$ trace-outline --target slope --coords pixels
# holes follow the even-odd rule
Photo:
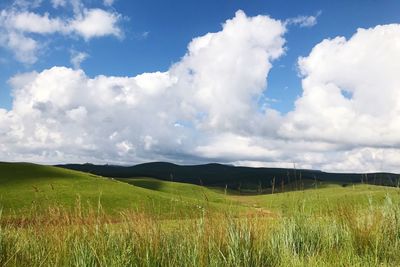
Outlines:
[[[175,196],[207,201],[215,203],[219,203],[234,204],[228,201],[226,197],[223,193],[219,193],[202,186],[194,185],[185,183],[165,181],[152,178],[125,178],[119,180],[136,186],[156,191],[174,195]]]
[[[330,183],[346,185],[357,183],[365,183],[378,185],[399,186],[400,178],[399,174],[385,173],[329,173],[315,170],[273,168],[262,168],[240,167],[220,164],[186,165],[181,166],[175,164],[163,162],[154,162],[152,163],[146,163],[128,167],[123,166],[105,165],[81,164],[74,164],[60,165],[60,167],[86,172],[108,177],[128,178],[139,177],[150,177],[162,180],[189,183],[193,184],[225,188],[225,186],[231,189],[257,192],[258,188],[271,188],[273,183],[276,188],[281,187],[286,184],[295,185],[294,188],[286,187],[288,189],[303,189],[305,181],[310,181]]]
[[[197,207],[199,202],[204,200],[183,197],[179,197],[169,194],[127,184],[113,179],[105,178],[89,174],[55,167],[38,165],[26,163],[0,163],[0,209],[2,209],[4,214],[32,212],[34,210],[42,210],[52,206],[60,206],[71,209],[77,205],[77,199],[85,207],[89,206],[96,208],[100,200],[102,208],[105,212],[113,214],[128,209],[149,212],[155,215],[164,214],[171,216],[176,213],[190,213],[193,207]],[[220,204],[211,203],[212,208],[219,209]]]
[[[273,194],[256,195],[246,196],[230,196],[231,199],[238,201],[244,205],[251,207],[261,208],[286,214],[307,213],[316,213],[337,212],[338,210],[355,209],[362,209],[382,205],[386,200],[399,206],[400,202],[400,188],[383,186],[361,184],[346,186],[331,184],[326,184],[319,188],[281,193]]]

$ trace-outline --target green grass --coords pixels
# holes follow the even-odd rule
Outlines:
[[[215,186],[209,186],[207,187],[215,192],[220,193],[241,196],[248,195],[252,196],[253,195],[263,195],[275,193],[286,193],[296,191],[312,190],[317,189],[336,187],[340,187],[347,186],[347,184],[343,184],[339,182],[331,181],[319,181],[307,179],[300,180],[296,183],[292,182],[288,184],[275,184],[274,191],[272,192],[272,184],[258,186],[254,185],[248,186],[240,190],[231,188],[226,188]]]
[[[369,205],[381,205],[388,194],[396,203],[400,200],[400,189],[391,187],[368,185],[359,184],[357,185],[342,186],[335,184],[324,184],[323,188],[312,189],[282,193],[262,195],[244,196],[231,196],[232,199],[239,201],[244,205],[263,208],[285,214],[289,214],[299,212],[308,212],[313,213],[320,212],[329,212],[344,206],[351,206],[359,208],[364,208]]]
[[[223,188],[217,188],[209,189],[205,187],[189,184],[163,181],[150,178],[120,179],[121,181],[80,172],[54,167],[23,163],[0,163],[0,206],[5,214],[13,212],[28,212],[33,208],[43,210],[50,206],[74,207],[78,198],[83,205],[95,207],[100,203],[105,212],[116,214],[124,210],[133,209],[161,214],[171,214],[175,213],[180,217],[184,212],[206,205],[216,210],[224,210],[229,209],[240,210],[257,208],[279,213],[289,213],[301,208],[305,211],[328,211],[345,204],[365,206],[369,202],[380,204],[388,193],[396,202],[399,198],[400,190],[396,188],[367,185],[351,185],[343,187],[339,184],[308,181],[303,181],[305,190],[281,193],[277,187],[275,194],[249,195],[238,195],[237,191],[227,190],[228,196]],[[295,190],[295,185],[286,185],[286,190]]]
[[[229,191],[226,195],[223,189],[210,189],[195,185],[161,181],[150,178],[115,180],[53,167],[18,163],[0,163],[0,266],[400,266],[400,189],[380,186],[358,185],[344,187],[338,184],[323,183],[315,184],[310,181],[302,191],[257,195],[238,195],[238,192]]]
[[[198,198],[189,198],[184,195],[176,195],[164,192],[159,192],[141,187],[132,185],[108,178],[104,178],[89,174],[54,167],[31,164],[19,163],[0,163],[0,208],[2,208],[4,214],[17,213],[25,213],[33,210],[44,210],[51,206],[72,207],[76,205],[77,199],[81,202],[83,206],[90,206],[96,209],[100,202],[104,212],[116,214],[127,209],[131,209],[169,215],[175,214],[180,215],[197,207],[206,203],[205,199],[209,192],[204,192],[197,194]],[[223,198],[214,198],[208,200],[208,205],[215,209],[224,208]],[[214,204],[212,200],[219,202]]]
[[[287,217],[270,218],[260,217],[248,217],[236,218],[226,214],[205,212],[201,217],[190,220],[175,220],[172,226],[169,220],[167,226],[150,215],[135,214],[126,214],[123,221],[116,224],[106,219],[100,214],[88,214],[84,216],[66,213],[62,217],[55,213],[46,214],[47,221],[40,223],[32,222],[23,226],[10,223],[0,223],[0,266],[7,266],[400,266],[400,207],[387,197],[381,205],[369,206],[365,209],[356,209],[349,206],[323,216],[317,216],[310,214],[297,213]]]
[[[161,192],[174,195],[175,196],[188,198],[201,200],[218,203],[226,203],[227,199],[225,195],[218,192],[216,192],[205,187],[191,184],[175,182],[171,182],[150,178],[133,178],[131,179],[118,179],[121,181],[131,184],[135,186],[153,190],[159,192]]]

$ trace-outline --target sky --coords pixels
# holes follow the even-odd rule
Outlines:
[[[57,163],[86,162],[130,165],[150,161],[168,161],[183,164],[214,162],[250,166],[313,168],[327,171],[348,172],[385,171],[400,172],[400,1],[297,1],[235,0],[191,1],[57,0],[2,0],[0,4],[0,161],[26,161],[49,164]]]

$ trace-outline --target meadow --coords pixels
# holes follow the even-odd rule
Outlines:
[[[15,163],[0,163],[0,266],[400,266],[400,193],[399,188],[361,184],[343,186],[335,183],[318,183],[305,189],[273,194],[242,195],[235,191],[159,180],[151,178],[126,179],[122,181],[54,167]]]

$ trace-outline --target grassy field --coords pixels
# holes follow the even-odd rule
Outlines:
[[[364,209],[370,206],[382,206],[387,196],[397,203],[400,198],[400,191],[398,188],[360,184],[343,187],[335,184],[330,185],[325,185],[321,188],[304,190],[273,194],[246,196],[231,196],[230,198],[250,207],[256,207],[263,208],[283,214],[291,215],[298,212],[315,214],[316,213],[326,213],[333,212],[342,207],[349,206],[360,209]]]
[[[164,181],[148,178],[115,180],[58,168],[38,165],[0,163],[0,266],[400,266],[400,192],[398,188],[358,184],[344,187],[335,183],[311,184],[305,190],[282,193],[253,195],[240,195],[235,191]]]
[[[191,184],[175,182],[169,182],[151,178],[135,178],[133,179],[119,179],[122,181],[138,187],[152,190],[157,192],[161,192],[173,195],[173,196],[184,197],[193,199],[202,200],[214,203],[227,203],[229,199],[224,193],[220,192],[216,192],[205,187]],[[239,202],[235,203],[230,201],[231,204],[239,204]]]
[[[23,213],[40,212],[50,207],[59,207],[69,209],[75,208],[78,201],[81,207],[97,209],[100,204],[102,210],[108,214],[116,215],[125,210],[132,210],[165,216],[180,217],[194,210],[198,207],[206,205],[211,209],[227,209],[231,207],[235,208],[231,201],[226,200],[223,196],[217,198],[215,193],[206,189],[198,191],[200,193],[194,197],[190,197],[181,190],[182,194],[173,194],[171,186],[169,192],[157,191],[143,187],[133,185],[108,178],[104,178],[89,174],[54,167],[20,163],[0,163],[0,207],[5,215],[16,213],[16,215]],[[188,185],[187,190],[189,194],[195,190],[189,191],[192,186]]]

